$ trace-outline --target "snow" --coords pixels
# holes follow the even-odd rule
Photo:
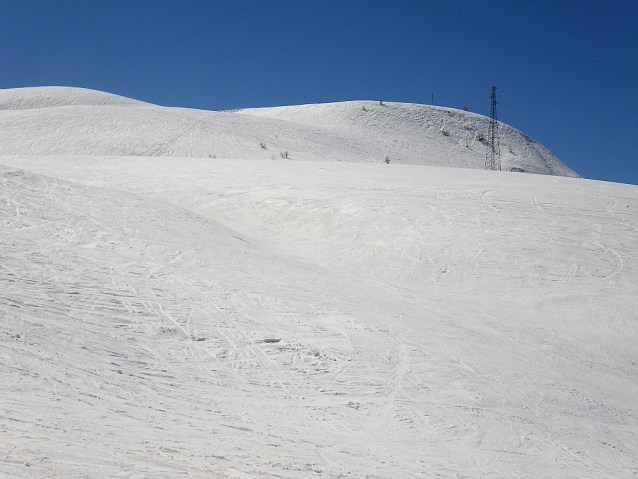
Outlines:
[[[620,478],[638,475],[638,264],[638,187],[557,176],[482,171],[479,146],[465,157],[447,142],[471,131],[450,121],[447,135],[426,133],[419,142],[428,155],[419,156],[417,113],[482,122],[467,112],[410,105],[357,102],[214,113],[156,107],[94,92],[44,88],[0,91],[0,103],[30,107],[0,112],[3,141],[0,162],[0,378],[0,478],[354,477],[389,478],[433,477]],[[532,140],[503,126],[503,142],[528,146],[516,160],[528,170],[576,175]],[[390,138],[399,138],[403,161],[382,162]],[[207,158],[210,145],[232,157]],[[279,148],[290,151],[290,160],[280,157]],[[192,130],[194,118],[208,123]],[[184,133],[167,139],[182,124]]]
[[[489,119],[465,111],[422,105],[369,102],[350,102],[217,112],[161,107],[98,92],[58,87],[0,90],[0,107],[4,106],[0,123],[3,138],[0,155],[158,156],[239,159],[281,159],[284,154],[291,160],[334,161],[381,163],[388,157],[391,163],[484,169],[486,145],[480,138],[486,134]],[[527,172],[575,177],[579,176],[533,139],[506,125],[501,124],[502,169],[520,168]]]
[[[46,87],[42,88],[21,88],[0,90],[0,110],[24,110],[71,106],[100,106],[113,105],[126,106],[151,105],[146,103],[112,94],[88,89],[64,87]]]

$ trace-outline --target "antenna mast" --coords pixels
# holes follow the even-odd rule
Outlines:
[[[499,141],[498,130],[498,125],[496,107],[497,103],[496,98],[496,94],[497,86],[492,86],[492,93],[490,97],[491,103],[491,108],[487,142],[487,149],[485,165],[485,170],[501,170]]]

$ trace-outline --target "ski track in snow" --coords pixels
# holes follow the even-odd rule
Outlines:
[[[8,423],[10,433],[19,433],[30,448],[46,438],[65,435],[64,442],[90,450],[107,448],[114,455],[108,462],[115,468],[119,457],[129,459],[144,452],[153,455],[149,443],[160,442],[168,430],[178,433],[169,442],[174,453],[205,455],[200,446],[189,452],[195,439],[210,434],[217,457],[246,456],[236,437],[220,451],[217,442],[240,431],[251,432],[285,451],[301,436],[327,440],[320,433],[342,409],[349,412],[348,401],[339,398],[342,389],[355,388],[364,395],[382,394],[388,369],[351,343],[376,344],[375,353],[387,348],[386,334],[371,327],[360,328],[354,319],[309,305],[247,291],[242,270],[249,254],[241,241],[231,241],[230,253],[219,244],[177,243],[163,228],[180,217],[194,231],[227,241],[216,229],[178,212],[167,217],[152,203],[134,199],[128,204],[110,200],[104,191],[87,200],[86,193],[49,180],[22,181],[24,174],[9,174],[2,191],[19,198],[22,214],[16,218],[13,203],[5,220],[4,265],[11,265],[3,289],[8,344],[8,391],[33,397],[35,404],[5,404],[14,416],[42,408],[43,417],[35,419],[37,426]],[[35,470],[36,462],[56,470],[55,452],[39,444],[40,450],[14,448],[5,452],[7,463],[27,453]],[[217,269],[220,262],[241,285],[223,285],[209,279],[209,268]],[[25,252],[21,247],[24,234],[40,240]],[[124,436],[97,426],[109,423],[132,436]],[[59,425],[71,413],[74,417],[73,431]],[[180,434],[187,434],[189,425],[197,433],[182,444]],[[221,248],[222,255],[240,255],[226,263],[216,257]],[[298,408],[299,424],[286,418]],[[355,367],[348,364],[354,354],[360,358]],[[22,390],[22,375],[32,379]],[[274,279],[282,274],[274,271],[266,276]],[[87,205],[88,212],[77,209],[80,203]],[[81,327],[82,335],[73,335]]]
[[[9,143],[35,138],[26,152],[0,157],[0,373],[0,478],[101,477],[110,478],[247,477],[419,477],[618,478],[638,475],[637,284],[638,188],[577,179],[421,166],[279,160],[72,155],[67,148],[94,148],[86,139],[106,128],[137,127],[126,115],[111,126],[87,115],[84,130],[65,136],[65,154],[52,155],[61,144],[57,127],[51,127],[52,143],[43,138],[41,124],[60,103],[90,110],[98,106],[141,111],[158,107],[89,92],[75,97],[64,89],[39,101],[16,95],[0,102],[11,116],[18,105],[34,117]],[[281,127],[302,148],[318,133],[290,129],[290,120],[314,128],[326,105],[222,113],[240,118],[273,116],[263,128]],[[175,146],[192,132],[192,122],[152,139],[143,124],[138,155],[178,154]],[[223,135],[228,146],[252,127],[229,122]],[[357,105],[348,112],[382,124],[382,117]],[[349,137],[338,111],[330,138]],[[456,135],[454,114],[442,110],[450,138]]]

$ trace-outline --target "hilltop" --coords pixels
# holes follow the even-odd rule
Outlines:
[[[387,156],[391,163],[484,169],[488,118],[470,112],[426,105],[361,101],[269,108],[245,109],[223,112],[161,107],[105,93],[75,88],[43,87],[0,91],[0,131],[5,139],[0,148],[0,155],[62,155],[182,157],[245,159],[292,159],[298,161],[337,161],[382,163]],[[540,144],[512,127],[501,123],[500,129],[503,170],[515,168],[534,173],[574,177],[579,176]]]

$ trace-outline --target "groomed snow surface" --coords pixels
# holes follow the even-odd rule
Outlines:
[[[626,478],[638,476],[638,186],[583,180],[532,139],[502,124],[503,164],[543,174],[482,171],[485,145],[475,138],[487,119],[470,113],[428,106],[355,102],[227,112],[210,112],[164,108],[98,92],[77,89],[41,88],[0,91],[0,379],[0,478],[431,478]]]

